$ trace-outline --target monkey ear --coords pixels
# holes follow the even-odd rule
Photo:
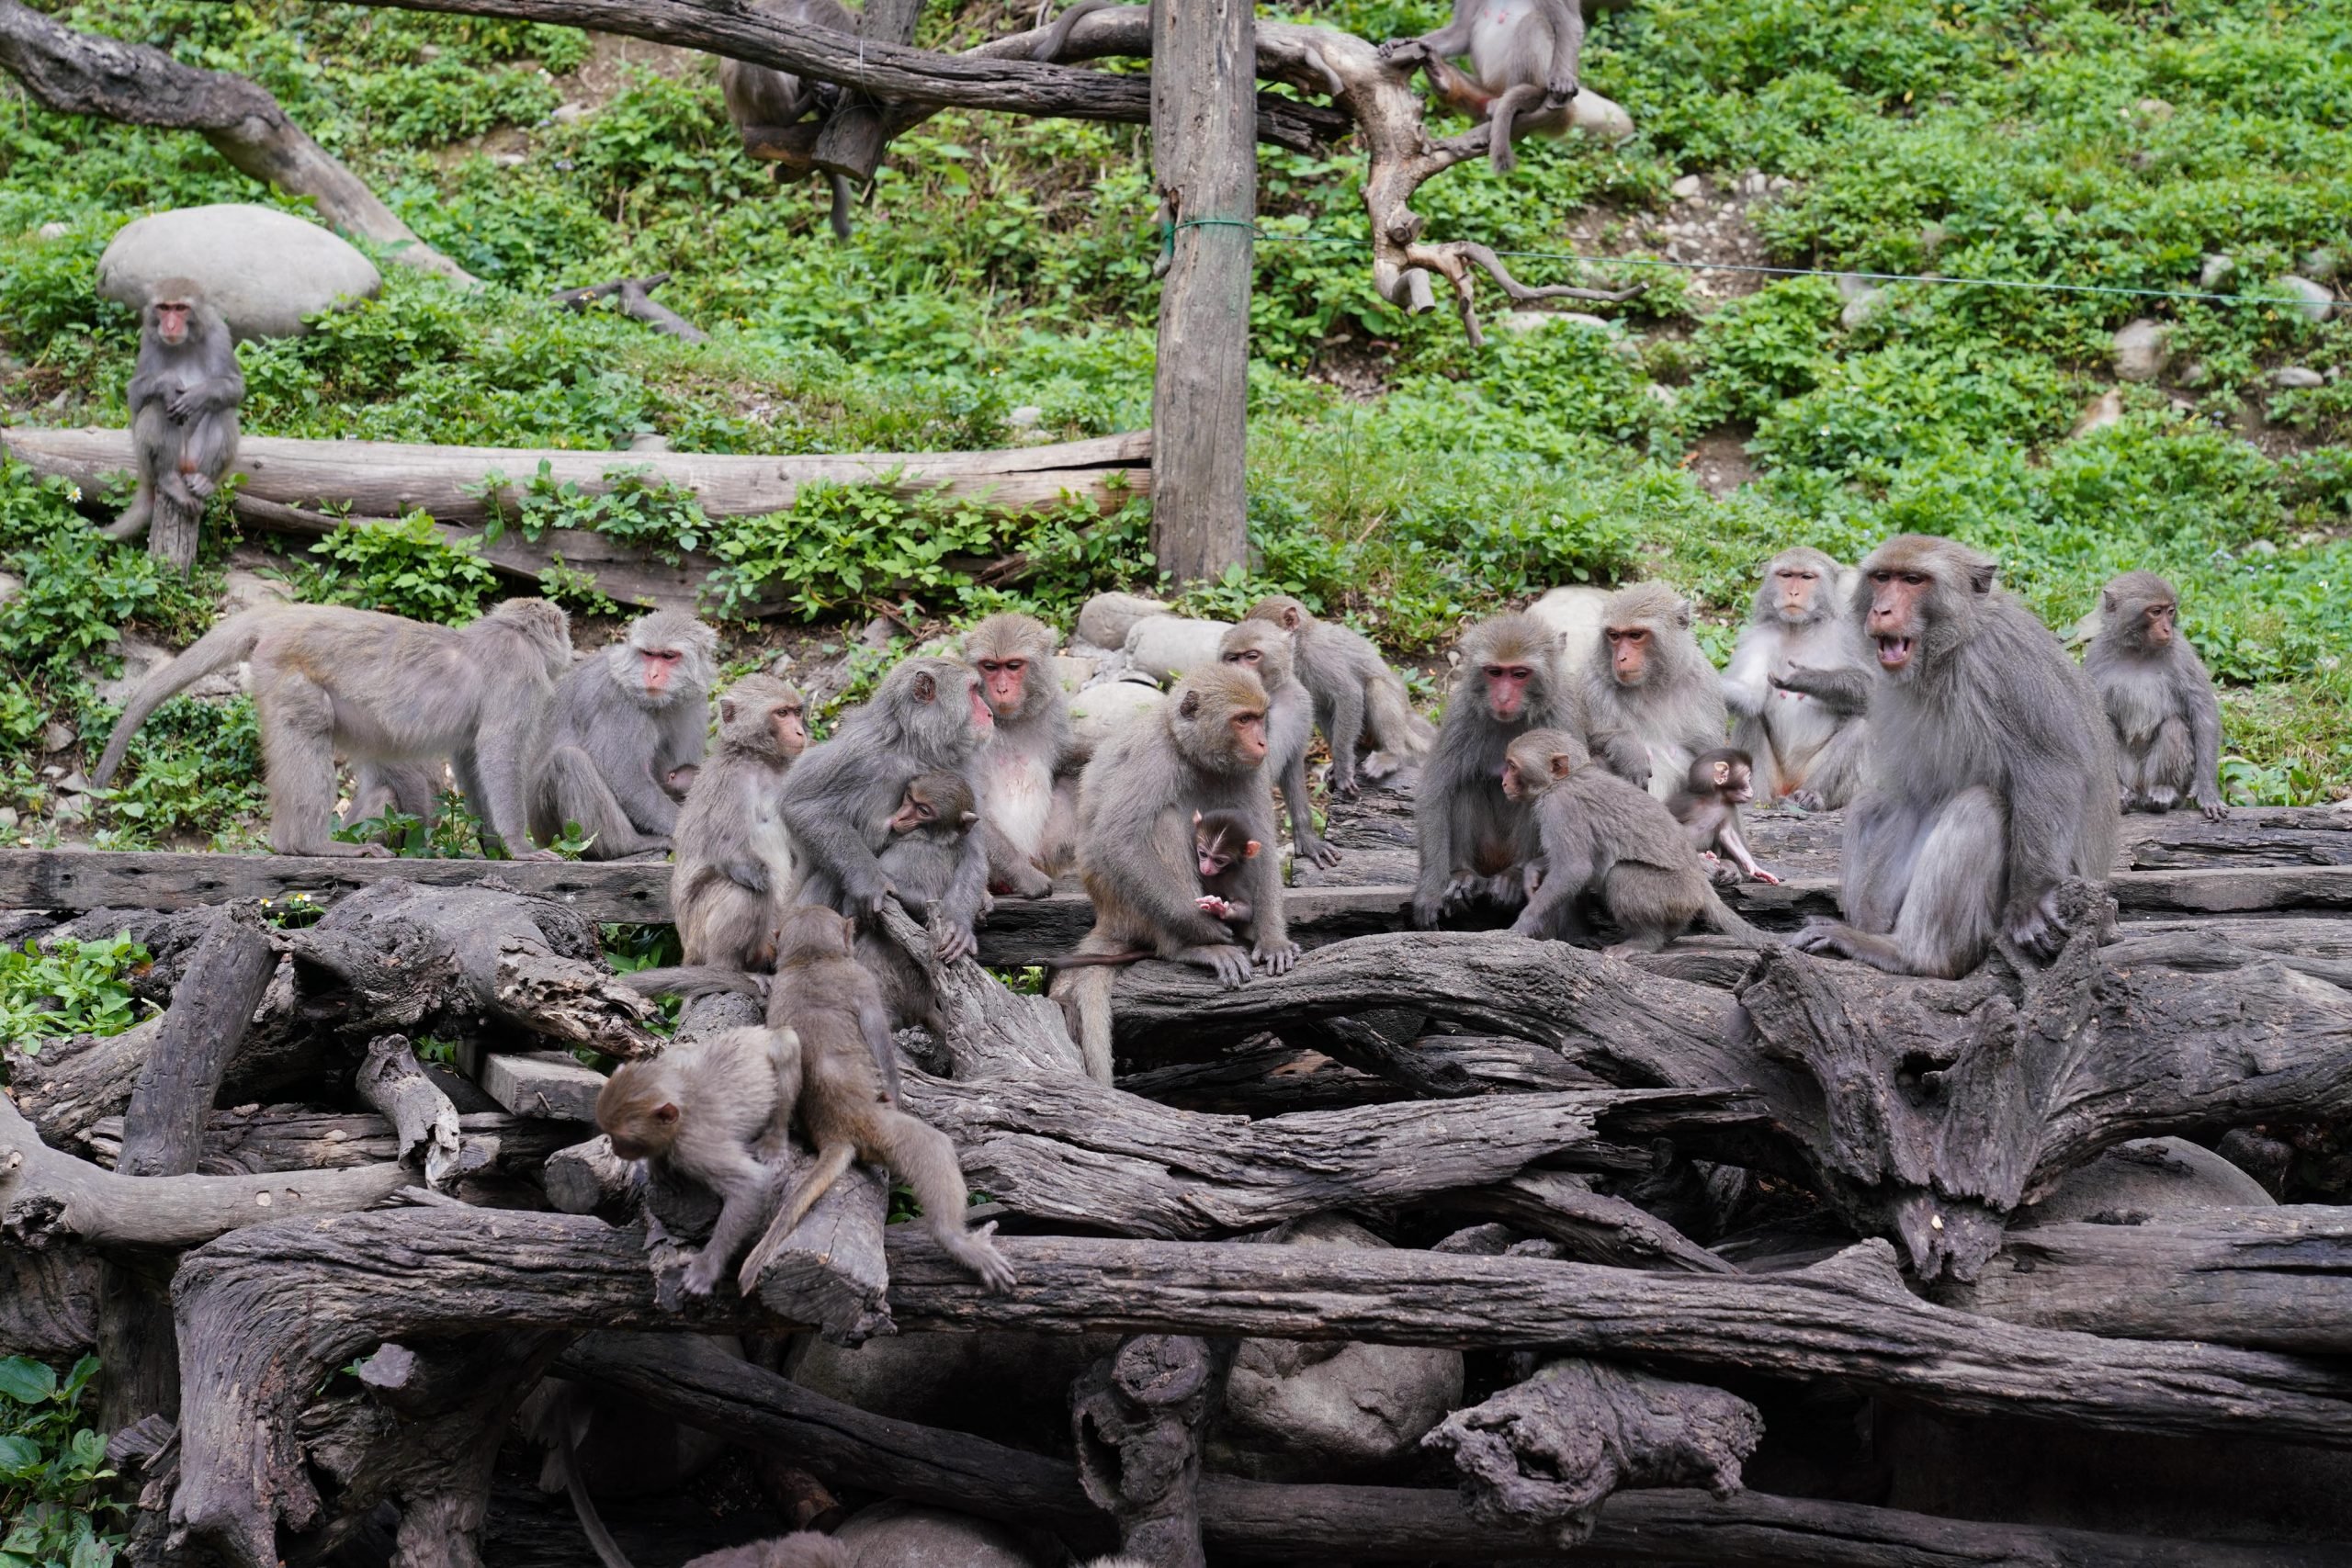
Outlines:
[[[1561,752],[1552,756],[1549,761],[1549,771],[1554,779],[1565,778],[1572,770],[1572,758],[1568,753]]]
[[[1989,560],[1970,567],[1970,585],[1973,592],[1980,596],[1992,591],[1998,568],[1998,562]]]
[[[734,701],[731,697],[723,697],[719,704],[719,719],[722,724],[729,724],[734,721],[737,710]]]
[[[960,814],[959,820],[962,826],[967,829],[978,821],[979,818],[977,812],[967,810]]]
[[[1693,618],[1693,611],[1691,604],[1687,600],[1677,600],[1675,616],[1676,624],[1680,627],[1687,629],[1691,626]]]
[[[1204,814],[1196,808],[1192,817],[1193,825],[1197,829],[1204,822]]]
[[[679,1119],[680,1113],[679,1109],[674,1103],[665,1102],[653,1108],[650,1114],[652,1121],[664,1125],[674,1124]]]
[[[917,700],[925,704],[936,701],[937,684],[935,676],[929,671],[917,671],[912,682],[912,690]]]
[[[1281,626],[1284,631],[1294,633],[1297,631],[1303,620],[1302,611],[1295,607],[1287,607],[1281,612]]]
[[[1180,705],[1179,711],[1180,716],[1188,719],[1196,718],[1200,706],[1200,694],[1197,690],[1187,691]]]
[[[2101,596],[2101,608],[2103,613],[2111,614],[2115,612],[2118,606],[2118,602],[2114,592],[2103,591]]]
[[[1261,846],[1259,840],[1245,840],[1243,854],[1244,859],[1255,858],[1261,852]]]

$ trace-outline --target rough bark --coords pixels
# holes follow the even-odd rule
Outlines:
[[[707,342],[707,334],[673,310],[651,299],[651,290],[669,279],[668,272],[638,278],[626,278],[583,288],[559,291],[553,298],[557,306],[583,312],[591,303],[601,299],[613,297],[621,314],[645,323],[656,331],[688,343]]]
[[[822,123],[812,147],[810,162],[814,168],[843,176],[861,185],[872,182],[888,141],[885,116],[888,107],[865,94],[847,93]],[[921,8],[921,0],[866,0],[856,14],[856,35],[864,41],[904,46],[911,44]]]
[[[1448,1210],[1507,1222],[1515,1227],[1559,1243],[1569,1256],[1582,1261],[1623,1268],[1668,1269],[1703,1274],[1736,1274],[1737,1268],[1690,1240],[1670,1224],[1626,1200],[1591,1191],[1586,1179],[1571,1172],[1530,1169],[1490,1186],[1436,1194],[1432,1201]]]
[[[1072,1422],[1079,1478],[1090,1500],[1114,1518],[1120,1535],[1122,1554],[1149,1568],[1204,1568],[1198,1495],[1203,1429],[1216,1405],[1231,1357],[1195,1337],[1146,1334],[1129,1339],[1080,1377],[1072,1390]]]
[[[738,1274],[739,1289],[781,1320],[814,1325],[829,1342],[854,1347],[875,1336],[895,1332],[887,1301],[888,1280],[884,1244],[890,1190],[888,1173],[874,1167],[853,1164],[791,1230],[781,1230],[779,1213],[741,1261]]]
[[[55,1244],[40,1250],[15,1245],[0,1247],[0,1356],[26,1355],[43,1361],[70,1363],[94,1344],[97,1328],[98,1260],[93,1252],[77,1245]]]
[[[208,1122],[197,1171],[209,1176],[340,1169],[400,1161],[403,1155],[403,1135],[388,1118],[373,1114],[319,1111],[295,1107],[267,1106],[213,1111]],[[457,1123],[464,1155],[460,1177],[488,1168],[519,1179],[535,1176],[578,1131],[548,1122],[489,1111],[459,1113]],[[85,1137],[91,1159],[102,1168],[113,1168],[119,1144],[120,1120],[107,1117],[96,1123]]]
[[[91,115],[130,124],[198,131],[240,172],[298,197],[310,197],[329,222],[348,235],[381,245],[391,259],[471,287],[479,280],[413,233],[367,186],[316,143],[266,91],[243,76],[186,66],[158,49],[72,30],[16,0],[0,0],[0,66],[13,73],[35,101],[55,112]]]
[[[354,1085],[359,1095],[393,1122],[398,1136],[400,1159],[420,1164],[427,1187],[439,1191],[466,1168],[486,1167],[495,1156],[495,1146],[477,1150],[469,1162],[466,1156],[458,1114],[453,1103],[425,1075],[404,1035],[383,1035],[369,1045]]]
[[[228,1070],[277,966],[277,954],[255,906],[239,903],[219,908],[211,930],[197,945],[151,1048],[140,1065],[128,1104],[119,1168],[130,1176],[174,1176],[197,1169],[205,1126]]]

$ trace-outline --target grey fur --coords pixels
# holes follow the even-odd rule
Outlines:
[[[1280,792],[1292,826],[1295,853],[1322,867],[1339,864],[1341,853],[1315,830],[1307,783],[1306,754],[1314,733],[1313,697],[1293,675],[1292,639],[1269,622],[1250,618],[1228,629],[1220,643],[1220,661],[1247,669],[1258,677],[1268,698],[1266,727],[1269,750],[1264,770]]]
[[[811,113],[822,114],[839,100],[840,89],[832,84],[815,82],[771,67],[722,58],[718,74],[726,112],[748,149],[753,143],[755,131],[776,132],[792,126]],[[815,27],[854,36],[858,29],[855,18],[833,0],[757,0],[750,8],[774,20],[794,27]],[[851,185],[845,175],[829,172],[831,230],[839,241],[851,239]],[[777,178],[785,178],[788,166],[778,164]]]
[[[2187,799],[2215,821],[2227,815],[2218,777],[2222,731],[2218,700],[2210,673],[2170,615],[2162,617],[2170,637],[2161,642],[2151,636],[2150,611],[2159,606],[2177,607],[2177,595],[2170,583],[2154,572],[2133,571],[2113,579],[2102,592],[2102,626],[2085,655],[2084,669],[2097,690],[2117,744],[2122,809],[2164,812]]]
[[[686,964],[763,970],[773,964],[775,929],[787,905],[796,876],[791,843],[777,801],[798,745],[805,742],[801,694],[794,686],[773,676],[754,674],[739,681],[719,698],[720,741],[695,781],[676,822],[670,896]]]
[[[1807,811],[1845,807],[1860,785],[1870,740],[1865,710],[1877,674],[1869,649],[1837,592],[1844,568],[1822,551],[1801,547],[1782,551],[1766,564],[1751,613],[1720,682],[1724,700],[1734,717],[1732,744],[1751,753],[1758,795],[1768,802],[1785,796]],[[1780,578],[1783,572],[1814,574],[1811,582],[1792,579],[1795,591],[1811,590],[1801,604],[1793,604]]]
[[[1272,595],[1254,604],[1246,618],[1271,622],[1292,634],[1294,675],[1313,697],[1316,722],[1325,737],[1332,757],[1331,787],[1339,795],[1351,797],[1359,792],[1359,750],[1368,737],[1372,745],[1409,761],[1426,757],[1437,737],[1437,728],[1413,712],[1404,683],[1369,640],[1340,622],[1317,619],[1296,599]]]
[[[698,762],[705,752],[716,633],[683,611],[662,610],[632,622],[621,642],[576,663],[558,682],[543,733],[534,746],[529,825],[535,841],[550,842],[571,822],[592,838],[582,858],[601,861],[668,849],[681,808],[668,790],[667,775],[677,767]],[[664,652],[678,655],[662,691],[648,692],[643,677],[644,656]]]
[[[136,490],[132,502],[105,534],[118,540],[136,539],[148,532],[157,495],[190,513],[199,512],[236,457],[240,432],[238,412],[245,389],[233,340],[219,312],[204,298],[200,286],[183,277],[157,281],[141,313],[141,333],[133,375],[126,390],[136,468]],[[164,342],[157,327],[159,307],[180,303],[187,306],[187,334],[178,345]]]
[[[1057,638],[1050,627],[1028,615],[1000,613],[975,625],[964,637],[964,656],[979,676],[995,720],[995,731],[981,752],[975,775],[992,890],[1028,898],[1051,893],[1053,878],[1069,869],[1075,859],[1076,780],[1080,763],[1067,702],[1053,665]],[[1001,667],[1010,660],[1023,667],[1010,674]]]
[[[1456,0],[1449,21],[1440,29],[1415,39],[1388,40],[1378,47],[1381,59],[1404,71],[1420,62],[1442,98],[1492,124],[1489,163],[1497,175],[1515,168],[1514,138],[1532,131],[1557,130],[1566,123],[1566,108],[1577,94],[1581,50],[1585,30],[1581,6],[1574,0],[1536,0],[1528,7],[1494,6],[1478,0]],[[1471,56],[1475,77],[1450,66],[1450,57]]]
[[[1694,756],[1723,744],[1727,716],[1718,677],[1690,631],[1691,609],[1688,602],[1664,584],[1645,581],[1619,589],[1605,604],[1597,657],[1585,671],[1586,720],[1594,751],[1616,772],[1662,800],[1679,788]],[[1647,651],[1637,679],[1623,679],[1613,662],[1611,634],[1647,629]]]

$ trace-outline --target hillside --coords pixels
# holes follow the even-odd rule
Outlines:
[[[1664,576],[1700,599],[1720,656],[1765,554],[1804,541],[1851,559],[1890,531],[1945,532],[1999,553],[2007,579],[2055,626],[2076,622],[2109,573],[2148,566],[2180,585],[2186,627],[2222,680],[2233,798],[2287,804],[2331,799],[2352,773],[2342,584],[2352,572],[2352,321],[2308,321],[2271,280],[2352,273],[2352,6],[1870,1],[1833,10],[1771,0],[1645,0],[1595,18],[1585,76],[1641,127],[1629,145],[1530,142],[1508,181],[1465,164],[1422,191],[1433,231],[1487,239],[1530,281],[1646,282],[1607,326],[1515,318],[1476,351],[1449,310],[1408,320],[1375,299],[1364,265],[1359,156],[1263,152],[1251,385],[1253,575],[1193,595],[1207,609],[1283,590],[1347,615],[1402,657],[1440,650],[1462,618],[1556,582]],[[332,6],[111,0],[57,10],[62,20],[252,75],[427,240],[492,285],[475,294],[391,266],[383,297],[301,339],[245,347],[246,434],[617,449],[653,434],[685,451],[981,448],[1148,424],[1158,238],[1140,129],[944,113],[899,141],[850,243],[832,242],[815,186],[777,186],[735,147],[707,58],[564,29]],[[228,568],[284,573],[298,594],[463,616],[491,586],[480,566],[411,538],[277,557],[278,543],[215,544],[192,587],[86,531],[98,502],[0,469],[0,545],[23,589],[0,607],[0,823],[24,840],[248,842],[258,774],[246,705],[175,705],[151,727],[136,778],[89,821],[54,789],[105,726],[117,633],[177,647],[215,614]],[[130,217],[176,205],[271,199],[196,138],[51,115],[0,86],[0,406],[12,423],[121,424],[134,323],[91,291],[96,255]],[[852,493],[808,498],[791,520],[735,530],[742,570],[786,591],[834,646],[880,607],[876,583],[915,582],[920,624],[1021,602],[1065,618],[1088,591],[1149,581],[1135,510],[1085,534],[1046,519],[1013,538],[1046,568],[1015,593],[978,587],[943,564],[989,526]],[[554,288],[667,270],[662,299],[712,334],[690,347],[610,314],[551,311]],[[2140,316],[2169,326],[2170,362],[2157,381],[2117,382],[2114,333]],[[1025,7],[932,14],[919,41],[953,46],[1026,27]],[[1358,3],[1316,15],[1375,39],[1432,26],[1434,7]],[[1838,287],[1838,271],[2069,284],[2064,292],[1941,281]]]

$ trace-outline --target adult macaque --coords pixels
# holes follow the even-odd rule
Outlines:
[[[826,1534],[805,1530],[784,1536],[731,1547],[690,1560],[682,1568],[858,1568],[858,1554]]]
[[[792,844],[778,808],[777,796],[789,768],[807,744],[803,697],[797,688],[772,675],[753,674],[736,682],[718,700],[720,731],[717,750],[703,768],[678,817],[670,896],[686,964],[745,970],[766,969],[774,963],[774,935],[795,880]]]
[[[787,1198],[773,1224],[777,1234],[787,1234],[856,1158],[883,1164],[912,1188],[925,1225],[943,1250],[978,1276],[989,1292],[1005,1292],[1015,1280],[1012,1267],[993,1245],[994,1222],[973,1233],[965,1227],[968,1190],[949,1139],[900,1108],[893,1048],[875,982],[851,957],[856,923],[826,908],[804,905],[790,911],[779,934],[778,971],[769,1021],[798,1037],[801,1055],[800,1118],[818,1153],[815,1167]]]
[[[149,530],[157,496],[191,513],[200,511],[236,457],[239,432],[238,409],[245,389],[232,339],[219,312],[205,299],[199,285],[181,277],[155,283],[143,310],[139,350],[127,392],[136,472],[136,491],[130,507],[105,532],[111,539],[138,539]]]
[[[964,840],[980,820],[971,789],[961,774],[935,772],[910,780],[898,806],[884,825],[889,840],[876,857],[901,903],[920,919],[948,893],[963,863]],[[945,1033],[927,970],[885,933],[861,930],[855,942],[855,956],[877,980],[892,1026],[921,1022],[938,1039]]]
[[[775,68],[721,58],[718,74],[726,112],[747,151],[754,151],[812,112],[826,118],[839,102],[842,89],[836,84],[810,81]],[[754,0],[749,9],[793,28],[814,27],[851,35],[857,33],[857,20],[834,0]],[[829,172],[831,230],[839,241],[851,239],[852,192],[847,176]],[[777,179],[797,176],[790,164],[778,164]]]
[[[1515,906],[1524,897],[1520,870],[1538,851],[1532,817],[1504,794],[1502,773],[1505,752],[1513,739],[1535,728],[1577,728],[1577,705],[1559,675],[1557,636],[1532,616],[1516,613],[1492,618],[1471,628],[1459,643],[1460,675],[1418,787],[1415,812],[1420,870],[1413,901],[1414,923],[1426,929],[1475,897]]]
[[[510,599],[462,629],[339,606],[281,604],[245,611],[221,621],[182,654],[151,674],[128,702],[90,778],[100,788],[111,779],[137,729],[160,704],[215,671],[248,661],[271,804],[270,846],[283,854],[382,857],[390,853],[383,845],[338,843],[330,837],[338,750],[356,761],[411,762],[450,757],[460,787],[487,827],[518,858],[555,859],[552,852],[531,848],[526,830],[526,749],[571,656],[566,614],[549,601]]]
[[[865,918],[877,912],[894,889],[878,862],[876,831],[897,809],[910,780],[922,773],[949,771],[974,784],[977,759],[993,733],[994,719],[973,671],[947,659],[919,657],[905,660],[882,681],[869,702],[844,717],[833,738],[812,748],[788,773],[779,796],[783,817],[792,835],[804,883],[795,901],[831,903],[844,913]],[[987,849],[981,835],[966,835],[954,885],[933,905],[930,914],[942,962],[953,962],[978,951],[973,927],[986,897]]]
[[[754,1027],[729,1030],[698,1042],[672,1044],[659,1057],[623,1064],[596,1097],[595,1119],[618,1157],[661,1164],[717,1193],[723,1202],[713,1234],[686,1271],[684,1285],[690,1295],[707,1295],[768,1216],[788,1154],[788,1127],[803,1080],[802,1046],[790,1030]]]
[[[2086,653],[2084,668],[2099,695],[2117,744],[2122,810],[2167,812],[2187,797],[2211,821],[2227,816],[2218,778],[2221,735],[2220,709],[2211,677],[2197,653],[2177,629],[2177,595],[2166,580],[2149,571],[2132,571],[2115,578],[2101,592],[2101,629]]]
[[[632,622],[622,641],[573,667],[559,681],[543,735],[535,746],[529,822],[535,841],[548,843],[573,823],[591,840],[583,859],[610,860],[669,848],[681,809],[667,789],[672,773],[698,761],[705,750],[716,633],[686,613],[662,609]]]
[[[1751,612],[1720,685],[1724,704],[1734,716],[1732,742],[1755,759],[1758,792],[1768,800],[1787,798],[1804,810],[1836,809],[1845,806],[1860,784],[1869,736],[1865,714],[1875,674],[1868,647],[1839,599],[1840,565],[1819,550],[1796,547],[1768,561]]]
[[[1193,814],[1194,856],[1199,877],[1198,908],[1240,933],[1253,922],[1255,907],[1244,884],[1251,872],[1248,863],[1261,853],[1262,844],[1250,836],[1250,825],[1245,815],[1230,810]],[[1140,949],[1129,952],[1073,953],[1046,961],[1045,966],[1055,969],[1122,964],[1154,956],[1154,952]]]
[[[1690,844],[1713,867],[1713,879],[1729,885],[1744,878],[1776,885],[1781,879],[1757,863],[1746,842],[1739,822],[1738,807],[1753,799],[1752,760],[1747,752],[1736,749],[1720,748],[1702,754],[1690,764],[1684,786],[1666,802],[1670,815],[1681,825]]]
[[[1266,696],[1254,676],[1223,664],[1185,676],[1159,710],[1136,716],[1099,749],[1080,781],[1080,864],[1096,919],[1079,953],[1128,953],[1140,949],[1210,969],[1229,987],[1245,982],[1256,963],[1279,975],[1292,967],[1298,948],[1288,939],[1274,857],[1253,857],[1242,883],[1253,909],[1249,942],[1199,905],[1193,814],[1227,810],[1239,814],[1260,843],[1272,840],[1272,801],[1264,774]],[[1087,1069],[1099,1081],[1111,1081],[1109,974],[1098,969],[1056,976],[1053,992],[1070,1016]]]
[[[978,760],[977,786],[989,860],[990,891],[1027,897],[1044,897],[1072,859],[1076,807],[1076,748],[1068,705],[1052,664],[1057,639],[1049,627],[1027,615],[1000,614],[982,620],[964,637],[964,655],[979,676],[982,694],[993,716],[996,730]]]
[[[1859,959],[1893,973],[1954,978],[1976,967],[1998,934],[2037,958],[2053,957],[2067,934],[2057,925],[2056,885],[2069,875],[2104,884],[2111,874],[2120,828],[2112,739],[2091,682],[2028,609],[1995,587],[1996,560],[1946,538],[1905,535],[1885,542],[1862,564],[1851,610],[1873,647],[1880,671],[1871,701],[1871,754],[1866,784],[1849,815],[1843,852],[1843,923],[1818,922],[1797,937],[1798,947]]]
[[[1691,606],[1671,589],[1660,583],[1635,583],[1612,593],[1604,610],[1600,662],[1585,674],[1589,747],[1616,772],[1662,800],[1680,785],[1694,757],[1723,743],[1726,713],[1718,677],[1691,632]]]
[[[1496,175],[1507,174],[1517,165],[1511,141],[1521,133],[1566,131],[1571,120],[1569,107],[1577,93],[1584,24],[1577,0],[1454,0],[1452,17],[1443,28],[1416,39],[1391,39],[1378,46],[1381,58],[1404,71],[1420,63],[1438,97],[1479,120],[1491,122],[1490,164]],[[1466,76],[1449,63],[1456,56],[1468,56],[1472,68]]]
[[[1537,822],[1543,854],[1540,878],[1512,930],[1516,935],[1566,939],[1585,933],[1577,904],[1587,894],[1597,897],[1625,937],[1611,952],[1656,953],[1702,916],[1717,931],[1749,946],[1761,945],[1763,936],[1723,905],[1674,817],[1654,797],[1594,761],[1577,738],[1563,730],[1538,730],[1520,737],[1509,747],[1505,786],[1524,802]]]
[[[1265,621],[1281,627],[1293,637],[1293,674],[1313,698],[1316,722],[1325,736],[1332,756],[1331,788],[1348,798],[1359,793],[1359,748],[1368,737],[1373,746],[1408,761],[1427,756],[1438,729],[1413,711],[1404,684],[1370,641],[1343,624],[1314,618],[1298,600],[1286,596],[1269,596],[1253,604],[1244,621]]]
[[[1247,670],[1258,678],[1267,695],[1266,730],[1269,750],[1263,769],[1280,791],[1291,820],[1295,853],[1316,864],[1328,867],[1340,863],[1340,852],[1315,831],[1307,784],[1306,754],[1315,728],[1311,696],[1293,674],[1293,643],[1277,626],[1263,620],[1248,619],[1226,631],[1220,645],[1221,662]]]

